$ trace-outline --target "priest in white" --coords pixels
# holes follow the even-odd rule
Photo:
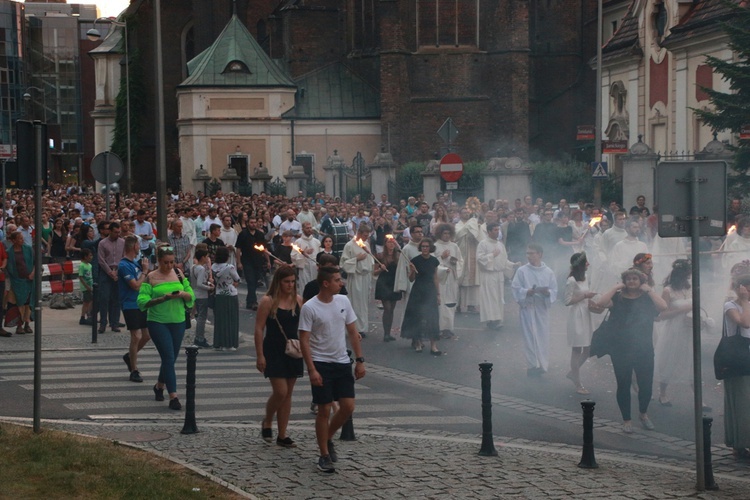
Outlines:
[[[487,328],[494,330],[502,328],[504,319],[504,283],[506,275],[512,279],[515,266],[508,259],[505,247],[498,239],[500,228],[498,222],[492,222],[486,225],[488,237],[479,243],[476,255],[478,267],[479,287],[480,322],[487,322]]]
[[[511,288],[514,297],[520,308],[520,319],[524,340],[527,365],[527,375],[531,377],[537,377],[546,372],[549,364],[549,347],[550,341],[549,310],[557,295],[557,282],[554,272],[542,262],[543,250],[541,246],[532,244],[527,247],[526,255],[529,262],[518,269],[513,279]]]
[[[291,254],[292,262],[298,269],[298,288],[303,289],[305,285],[317,277],[317,266],[316,257],[320,250],[321,245],[319,240],[313,236],[313,228],[310,222],[306,221],[302,223],[302,234],[295,242],[300,251],[293,250]]]
[[[451,240],[455,235],[454,225],[447,223],[441,223],[434,228],[434,235],[437,239],[434,244],[436,249],[433,255],[439,260],[438,275],[440,284],[439,289],[441,298],[439,308],[439,328],[443,337],[450,338],[454,336],[454,325],[455,313],[459,297],[459,290],[458,277],[462,274],[463,264],[463,257],[457,244]]]
[[[637,238],[640,231],[640,224],[637,219],[630,219],[625,223],[625,228],[627,236],[623,239],[616,243],[612,249],[609,261],[610,274],[614,276],[616,285],[616,277],[621,275],[621,273],[633,266],[633,258],[639,253],[649,253],[648,246]]]
[[[238,234],[233,227],[231,215],[227,213],[222,218],[222,225],[219,238],[222,240],[229,251],[229,257],[228,264],[235,265],[235,267],[237,262],[236,255],[236,245]]]
[[[347,274],[347,282],[348,298],[357,317],[356,326],[359,333],[364,338],[369,330],[369,309],[370,287],[374,262],[372,255],[357,244],[357,240],[361,240],[367,246],[371,230],[369,224],[361,223],[354,239],[350,240],[344,247],[340,261],[341,267]]]
[[[477,219],[472,217],[471,214],[467,208],[462,208],[460,212],[460,219],[456,224],[456,241],[464,258],[464,264],[462,273],[459,277],[459,306],[465,311],[473,311],[478,303],[478,297],[479,281],[477,276],[476,251],[479,242],[483,237]]]

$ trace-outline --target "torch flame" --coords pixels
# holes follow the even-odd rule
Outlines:
[[[365,248],[365,244],[363,240],[360,238],[355,240],[356,244],[362,248]]]
[[[736,232],[736,225],[732,225],[728,230],[727,233],[728,235]]]
[[[592,218],[589,223],[589,226],[592,227],[596,224],[600,222],[602,218],[601,216],[597,216]]]
[[[394,236],[391,234],[387,234],[386,233],[385,238],[390,240],[394,239]]]
[[[300,253],[302,253],[301,249],[300,248],[300,247],[295,244],[292,244],[292,248],[296,251]]]
[[[264,246],[263,245],[257,244],[256,246],[255,244],[253,248],[259,251],[264,252],[266,250]]]

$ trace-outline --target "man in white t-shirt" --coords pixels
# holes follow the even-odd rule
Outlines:
[[[328,473],[336,472],[333,464],[337,459],[332,440],[335,434],[352,415],[355,405],[354,380],[366,376],[359,335],[356,325],[356,316],[347,297],[342,295],[337,295],[343,284],[339,269],[325,266],[319,270],[317,279],[320,289],[318,294],[303,305],[300,313],[299,332],[302,353],[307,367],[312,389],[313,403],[318,405],[315,428],[320,454],[318,470]],[[346,349],[346,337],[347,333],[354,353],[356,363],[353,377],[350,362]],[[330,416],[333,401],[339,402],[339,409]]]

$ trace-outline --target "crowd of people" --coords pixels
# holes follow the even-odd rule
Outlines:
[[[456,313],[477,314],[488,330],[503,329],[506,284],[518,308],[528,377],[540,377],[549,370],[550,309],[560,295],[568,309],[567,338],[571,351],[569,377],[577,393],[588,394],[580,370],[588,358],[592,335],[608,313],[620,340],[611,353],[624,432],[632,433],[630,387],[637,383],[640,424],[647,430],[655,427],[647,412],[654,382],[659,384],[658,404],[670,407],[669,384],[689,381],[688,368],[692,362],[689,331],[691,262],[683,239],[658,237],[658,207],[648,208],[642,195],[627,212],[613,202],[603,209],[581,200],[571,206],[564,199],[555,204],[527,196],[510,201],[470,199],[461,206],[443,192],[429,205],[421,195],[391,202],[386,195],[346,201],[321,194],[289,198],[261,193],[250,196],[222,192],[170,194],[167,229],[156,228],[156,198],[150,194],[136,194],[111,200],[109,221],[103,196],[76,186],[54,186],[43,197],[42,258],[47,262],[80,261],[79,276],[84,301],[80,322],[91,325],[98,312],[98,333],[127,327],[131,334],[130,350],[123,357],[133,382],[143,381],[137,366],[138,352],[152,339],[163,361],[154,392],[158,401],[168,392],[171,408],[179,410],[173,366],[186,329],[195,317],[195,345],[235,352],[239,346],[239,282],[244,279],[248,290],[244,308],[257,312],[254,331],[258,370],[271,380],[272,392],[261,427],[263,438],[271,442],[274,416],[278,425],[276,445],[295,446],[287,431],[293,386],[306,364],[312,384],[322,471],[330,472],[336,459],[330,438],[354,410],[353,380],[346,348],[347,336],[357,357],[355,376],[365,376],[360,341],[368,336],[372,298],[382,310],[383,342],[407,339],[415,352],[422,352],[427,341],[431,356],[444,356],[440,341],[453,338]],[[6,200],[0,247],[0,284],[8,274],[4,310],[18,306],[17,334],[28,332],[33,294],[33,198],[26,192],[12,192]],[[750,250],[750,219],[742,215],[741,200],[732,200],[728,212],[732,229],[726,239],[704,238],[702,248],[718,252],[708,263],[731,277],[733,295],[725,316],[742,336],[750,336],[746,259]],[[738,456],[750,455],[750,380],[727,385],[727,442]],[[289,341],[300,342],[301,358],[291,358],[287,352]],[[214,310],[212,343],[204,336],[209,311]],[[403,321],[394,325],[399,302],[404,304]],[[259,302],[258,289],[268,290]]]

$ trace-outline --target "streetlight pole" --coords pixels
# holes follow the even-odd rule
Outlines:
[[[109,23],[114,26],[123,28],[124,32],[125,56],[126,88],[126,139],[127,143],[126,168],[126,188],[129,195],[132,191],[132,174],[131,151],[131,116],[130,93],[129,53],[128,32],[127,20],[120,22],[110,18],[102,18],[95,19],[93,28],[86,33],[89,40],[96,41],[102,36],[96,28],[96,23],[100,21]]]
[[[43,98],[43,122],[47,124],[46,115],[46,92],[42,89],[34,86],[30,86],[25,90],[23,95],[23,99],[28,102],[31,100],[31,95],[28,91],[33,90],[41,93]],[[32,116],[32,119],[37,118]]]
[[[603,9],[602,0],[598,0],[597,5],[597,55],[596,78],[596,98],[595,135],[595,160],[598,165],[602,160],[602,69],[603,17]],[[602,199],[602,182],[600,178],[595,179],[594,194],[594,202],[596,206],[601,207]]]
[[[158,111],[157,113],[158,145],[158,160],[156,180],[157,180],[157,232],[162,241],[166,241],[167,237],[166,163],[165,140],[165,131],[163,73],[162,39],[161,20],[161,4],[160,0],[155,0],[154,5],[155,10],[156,74],[156,82],[157,90],[156,94]]]

